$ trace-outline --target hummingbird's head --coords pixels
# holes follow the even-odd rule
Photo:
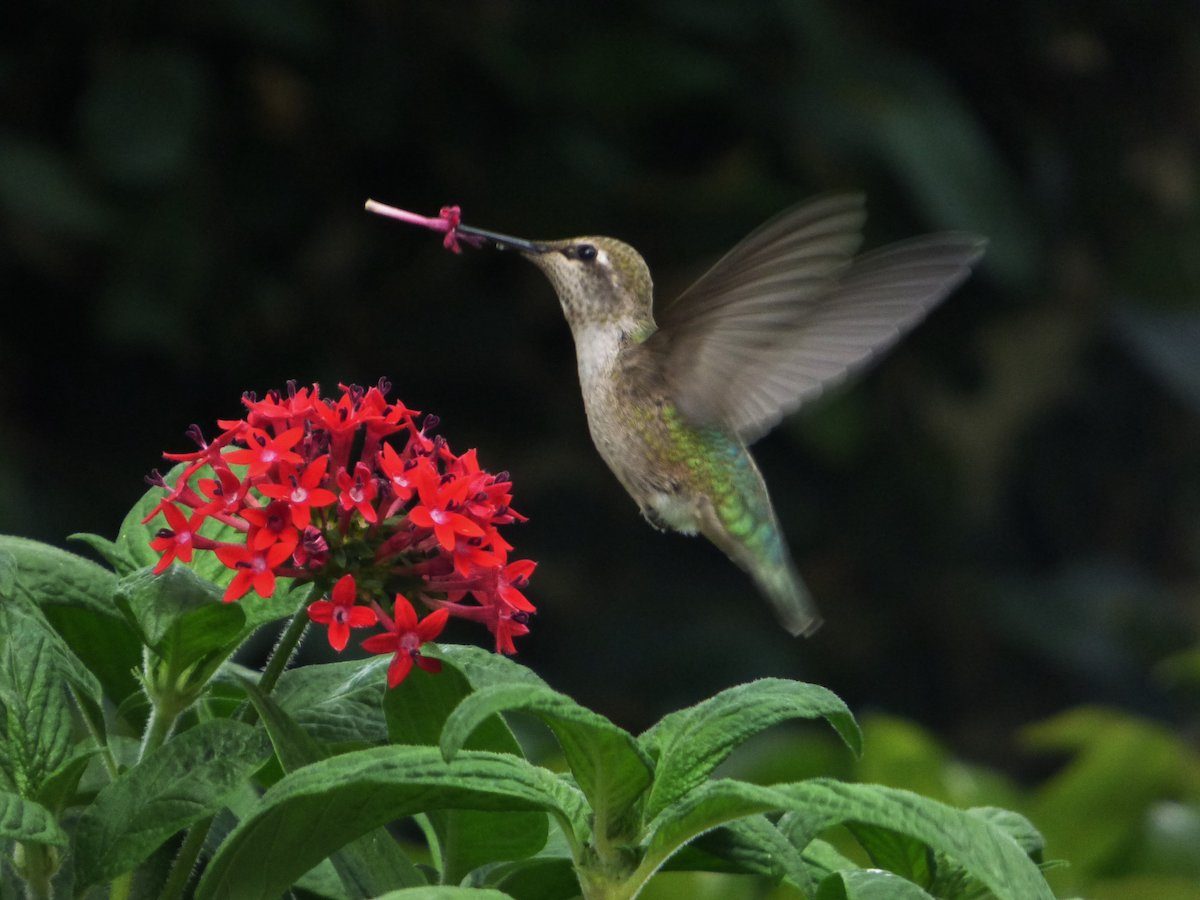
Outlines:
[[[581,325],[635,324],[651,317],[652,284],[649,268],[639,253],[629,245],[609,237],[589,236],[542,243],[535,250],[523,251],[523,255],[541,269],[555,289],[566,317],[573,329]]]
[[[591,326],[617,326],[628,333],[652,326],[652,284],[649,268],[639,253],[629,245],[610,237],[592,236],[553,241],[532,241],[463,226],[458,229],[460,234],[483,239],[500,248],[515,250],[542,270],[556,290],[566,318],[574,331]]]

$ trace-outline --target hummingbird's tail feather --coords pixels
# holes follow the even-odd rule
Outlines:
[[[752,578],[761,592],[772,605],[783,627],[794,636],[810,636],[821,626],[822,620],[790,557],[786,542],[776,520],[760,476],[749,455],[745,454],[741,461],[743,468],[742,490],[725,492],[715,505],[709,504],[699,520],[700,531]]]
[[[819,629],[823,621],[806,587],[790,561],[785,561],[783,565],[774,564],[758,565],[748,570],[755,583],[770,602],[784,628],[793,636],[810,636]]]

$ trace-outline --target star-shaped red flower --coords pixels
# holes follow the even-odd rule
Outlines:
[[[390,688],[396,687],[410,672],[414,664],[431,673],[441,672],[441,661],[424,657],[420,652],[421,645],[436,638],[444,628],[449,617],[449,609],[438,609],[419,621],[412,605],[402,594],[395,594],[394,619],[386,632],[372,636],[362,643],[363,648],[373,654],[394,653],[388,672],[388,684]]]
[[[368,627],[376,624],[378,618],[374,610],[368,607],[356,605],[357,589],[353,575],[345,574],[335,585],[328,600],[318,600],[307,606],[309,617],[313,622],[327,626],[329,643],[336,651],[341,652],[346,647],[350,634],[350,629]]]

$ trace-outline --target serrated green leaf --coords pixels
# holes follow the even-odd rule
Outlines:
[[[385,693],[387,659],[383,657],[296,667],[285,671],[281,676],[271,698],[308,733],[327,745],[377,744],[386,740],[388,735],[383,706]]]
[[[397,890],[383,895],[375,900],[514,900],[511,896],[498,890],[487,888],[472,888],[441,886],[426,886]]]
[[[528,857],[542,849],[548,837],[548,822],[545,815],[538,813],[501,813],[470,810],[439,810],[427,814],[436,838],[435,848],[443,882],[456,883],[480,865]],[[387,692],[384,705],[390,739],[394,744],[436,746],[449,714],[472,692],[466,676],[452,666],[444,666],[442,672],[435,675],[418,669],[413,671],[401,686]],[[470,739],[469,749],[521,755],[520,745],[500,716],[492,715],[485,720]]]
[[[10,792],[0,790],[0,838],[24,842],[65,846],[68,842],[67,836],[58,825],[53,814],[49,810],[37,803]]]
[[[454,709],[443,729],[440,744],[445,759],[451,760],[478,725],[500,712],[521,711],[537,717],[551,729],[558,741],[574,777],[591,804],[596,818],[595,828],[613,834],[619,833],[623,819],[651,782],[652,766],[631,735],[598,714],[586,709],[567,696],[549,688],[530,684],[508,684],[484,688],[468,696]]]
[[[858,726],[846,705],[829,690],[815,685],[780,679],[762,679],[726,690],[694,706],[668,715],[639,738],[639,744],[656,762],[654,780],[646,805],[645,816],[649,819],[699,785],[745,740],[776,724],[793,719],[825,718],[856,755],[861,753],[862,743]]]
[[[462,808],[495,811],[538,811],[553,814],[578,842],[586,821],[586,808],[579,793],[553,774],[508,755],[469,751],[447,764],[436,749],[425,747],[384,747],[352,752],[307,766],[285,777],[265,793],[253,811],[233,830],[214,856],[196,891],[197,900],[219,897],[240,900],[275,898],[298,877],[347,841],[394,819],[433,809]]]
[[[103,692],[118,704],[139,687],[133,673],[142,660],[140,642],[112,601],[116,578],[112,573],[91,561],[49,545],[14,536],[0,535],[0,554],[11,560],[7,588],[0,583],[0,597],[20,598],[39,607],[48,621],[103,687]]]
[[[916,884],[888,871],[861,869],[834,873],[823,880],[816,893],[815,900],[935,900],[932,896]]]
[[[341,882],[352,897],[373,897],[394,888],[426,884],[425,880],[386,830],[381,827],[356,839],[333,854],[331,860]],[[327,751],[309,735],[276,703],[250,682],[243,681],[242,685],[263,721],[284,771],[291,772],[329,757]]]
[[[79,821],[76,834],[78,884],[85,886],[132,869],[175,833],[223,808],[226,796],[237,790],[271,753],[265,734],[251,726],[231,720],[212,720],[177,735],[100,791],[92,805],[86,809]]]

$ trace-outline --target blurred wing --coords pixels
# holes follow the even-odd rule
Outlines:
[[[853,259],[863,218],[861,197],[851,196],[821,199],[782,214],[737,246],[661,315],[660,328],[642,346],[657,357],[680,412],[694,423],[726,426],[750,443],[769,430],[785,415],[865,364],[889,347],[967,276],[971,264],[981,255],[984,242],[976,236],[953,233],[937,234],[894,244]]]

